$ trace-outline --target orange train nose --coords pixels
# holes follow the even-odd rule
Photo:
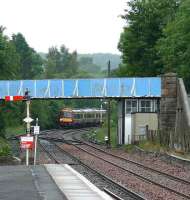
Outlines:
[[[61,118],[60,121],[61,122],[65,123],[72,122],[72,118]]]

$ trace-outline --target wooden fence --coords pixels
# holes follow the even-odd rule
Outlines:
[[[134,143],[147,140],[152,142],[153,143],[158,143],[162,146],[164,146],[168,148],[175,149],[180,151],[189,152],[190,150],[190,131],[188,132],[186,132],[176,133],[175,130],[147,130],[145,135],[133,135],[132,138],[132,142]]]

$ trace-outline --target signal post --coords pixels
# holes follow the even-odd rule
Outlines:
[[[30,131],[30,124],[33,120],[34,119],[30,118],[30,99],[29,92],[27,89],[24,96],[5,96],[5,101],[21,101],[26,100],[26,109],[27,115],[25,119],[22,120],[25,122],[26,122],[26,136],[21,137],[20,143],[20,147],[24,149],[26,149],[26,166],[30,165],[29,164],[29,149],[32,149],[33,147],[33,136],[31,136]]]
[[[34,119],[30,118],[30,99],[29,92],[27,89],[25,92],[24,100],[26,100],[26,107],[27,115],[25,119],[22,120],[25,122],[26,122],[26,133],[29,140],[32,141],[31,143],[32,143],[29,147],[29,145],[27,146],[26,147],[26,166],[30,165],[29,164],[29,149],[33,147],[33,135],[32,137],[30,133],[31,128],[30,130],[30,124],[33,120]]]

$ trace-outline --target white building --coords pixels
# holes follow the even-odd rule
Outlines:
[[[118,139],[119,144],[130,144],[134,142],[139,140],[139,137],[145,137],[146,133],[146,128],[148,128],[152,130],[157,130],[158,128],[158,114],[159,102],[159,98],[131,98],[129,99],[121,99],[118,104]]]

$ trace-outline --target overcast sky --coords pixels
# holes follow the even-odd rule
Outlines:
[[[30,46],[39,52],[47,52],[50,46],[59,46],[64,43],[71,51],[76,50],[80,53],[89,53],[100,52],[119,53],[117,46],[124,22],[118,15],[123,14],[126,7],[126,0],[0,0],[1,4],[0,20],[0,24],[6,27],[7,29],[5,33],[10,36],[13,33],[21,32],[25,37]]]

